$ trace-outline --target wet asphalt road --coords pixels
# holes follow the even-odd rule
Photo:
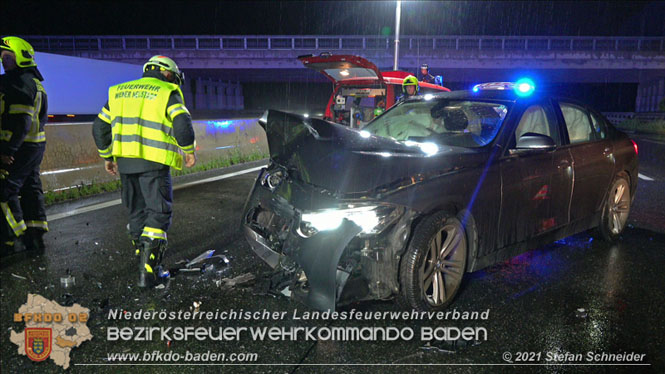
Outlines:
[[[228,256],[231,265],[200,275],[176,275],[163,290],[143,291],[135,287],[137,264],[125,235],[126,213],[119,205],[50,222],[46,254],[35,258],[20,254],[2,260],[0,274],[0,366],[2,373],[60,372],[50,359],[39,364],[17,354],[16,346],[9,341],[9,330],[22,331],[24,325],[10,321],[28,293],[36,293],[67,306],[74,302],[91,309],[90,328],[94,338],[72,351],[70,372],[222,372],[257,373],[462,372],[516,372],[515,366],[477,366],[473,364],[504,364],[503,352],[542,352],[542,364],[548,352],[640,353],[651,366],[634,367],[610,366],[528,366],[517,368],[517,372],[577,373],[582,372],[646,372],[661,373],[665,371],[665,302],[665,209],[662,192],[665,187],[665,170],[662,166],[665,143],[640,140],[640,172],[654,181],[640,180],[628,227],[619,243],[610,245],[584,232],[467,276],[452,308],[461,311],[491,311],[487,321],[296,321],[289,318],[273,321],[178,322],[183,326],[298,326],[390,326],[411,328],[446,326],[487,328],[487,341],[465,347],[436,346],[448,350],[423,349],[423,341],[367,342],[253,341],[249,338],[236,342],[175,342],[168,347],[163,341],[135,342],[106,342],[106,327],[159,326],[158,322],[108,321],[108,309],[189,311],[195,301],[201,303],[201,311],[243,310],[307,311],[307,307],[284,298],[257,294],[260,287],[252,286],[221,290],[214,281],[248,272],[258,275],[269,270],[250,250],[238,226],[243,205],[256,173],[252,173],[175,191],[174,222],[169,232],[170,246],[165,262],[168,266],[212,248]],[[75,364],[107,364],[106,353],[155,351],[170,352],[257,352],[258,363],[283,365],[195,366],[83,366]],[[395,311],[390,301],[354,303],[344,310]],[[59,279],[69,271],[76,277],[76,286],[63,290]],[[392,364],[388,366],[353,366],[333,364]],[[576,317],[578,307],[587,310],[586,318]],[[428,366],[432,364],[453,364],[457,366]]]

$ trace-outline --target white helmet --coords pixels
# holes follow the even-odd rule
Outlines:
[[[179,87],[184,83],[184,72],[181,72],[174,60],[168,57],[161,55],[156,55],[151,57],[147,63],[143,67],[143,72],[150,70],[160,68],[157,70],[166,70],[174,73],[175,77],[175,82]]]

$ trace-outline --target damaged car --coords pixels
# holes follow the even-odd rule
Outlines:
[[[470,90],[415,97],[394,106],[359,130],[328,121],[270,110],[259,120],[267,135],[271,163],[261,170],[244,208],[242,228],[254,252],[271,267],[280,270],[290,281],[291,296],[315,309],[330,310],[354,300],[395,299],[401,306],[429,312],[446,308],[458,292],[465,273],[472,272],[565,237],[594,228],[607,240],[616,240],[624,228],[637,185],[637,147],[628,136],[614,128],[601,114],[581,102],[537,92],[531,81],[482,83]]]

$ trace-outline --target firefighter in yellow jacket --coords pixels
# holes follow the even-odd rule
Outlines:
[[[0,51],[5,74],[0,77],[0,204],[4,218],[0,224],[0,254],[5,255],[14,251],[15,241],[20,238],[26,249],[40,253],[44,250],[43,234],[48,231],[42,186],[39,172],[45,149],[46,139],[44,129],[47,118],[47,95],[41,83],[44,79],[38,69],[34,57],[34,50],[28,42],[18,37],[10,36],[0,39]]]
[[[166,56],[153,56],[144,66],[143,78],[110,87],[107,101],[93,124],[93,134],[100,156],[104,159],[107,172],[113,175],[120,174],[122,186],[122,203],[129,211],[129,230],[136,253],[140,257],[138,286],[151,288],[157,280],[158,268],[166,250],[167,242],[167,231],[171,223],[172,211],[172,189],[170,168],[182,169],[184,152],[184,165],[191,168],[196,163],[194,137],[190,114],[184,104],[183,96],[179,87],[183,82],[184,77],[175,62]]]

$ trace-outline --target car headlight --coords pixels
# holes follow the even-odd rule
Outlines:
[[[333,230],[339,227],[345,219],[349,220],[360,226],[363,234],[374,234],[379,233],[397,219],[404,209],[396,206],[382,205],[370,205],[368,206],[349,206],[337,209],[329,209],[317,211],[303,212],[301,216],[301,222],[298,229],[298,234],[306,238],[310,237],[320,231],[326,231]]]

